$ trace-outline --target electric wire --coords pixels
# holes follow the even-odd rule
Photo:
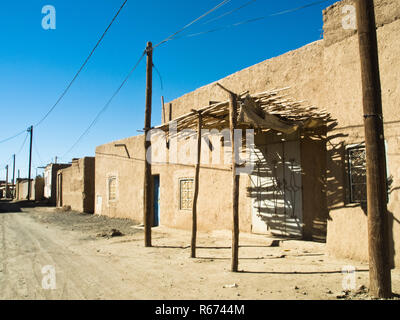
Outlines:
[[[232,24],[219,27],[205,31],[200,32],[196,33],[179,36],[169,40],[174,40],[193,37],[215,32],[238,26],[263,20],[276,16],[283,15],[289,13],[295,12],[303,9],[318,5],[328,1],[330,0],[321,0],[323,1],[319,1],[313,2],[309,4],[294,8],[282,11],[264,16],[254,18],[242,21]]]
[[[240,6],[232,10],[221,15],[211,19],[203,23],[203,25],[216,21],[222,18],[232,14],[244,8],[257,1],[258,0],[251,0]]]
[[[39,160],[41,164],[45,164],[44,163],[39,153],[36,142],[34,141],[33,140],[33,145],[35,152],[38,157],[38,161]]]
[[[131,75],[134,71],[139,65],[146,53],[146,51],[144,51],[137,62],[134,66],[130,71],[123,81],[107,102],[100,111],[99,111],[94,119],[81,135],[79,137],[76,141],[61,158],[65,158],[79,143],[90,130],[97,122],[100,117],[107,109],[115,97],[120,91],[130,77]]]
[[[224,0],[216,6],[202,15],[180,29],[168,37],[157,44],[153,47],[154,49],[163,44],[169,41],[177,35],[179,34],[191,26],[198,21],[202,19],[218,9],[224,5],[230,2],[232,0]]]
[[[48,111],[33,127],[36,127],[43,123],[56,107],[60,102],[69,90],[79,75],[90,59],[112,25],[126,4],[128,0],[125,0],[117,12],[114,16],[109,24],[85,60],[72,79],[55,103]],[[0,141],[2,143],[13,139],[23,134],[26,131],[24,130],[10,137]]]
[[[63,98],[77,78],[80,73],[86,65],[93,54],[101,42],[112,25],[116,19],[127,2],[129,0],[125,0],[103,33],[92,50],[71,81],[61,95],[56,102],[45,115],[41,120],[37,122],[34,126],[35,127],[39,126],[50,114],[55,108]]]
[[[0,144],[11,140],[21,135],[25,132],[27,131],[25,130],[22,131],[10,137],[0,141]]]
[[[16,156],[20,154],[23,149],[23,146],[24,148],[26,142],[29,135],[29,133],[27,133],[23,142],[17,153],[15,154]]]
[[[153,67],[156,72],[157,73],[159,77],[161,90],[163,90],[163,82],[161,74],[154,64],[153,63]]]

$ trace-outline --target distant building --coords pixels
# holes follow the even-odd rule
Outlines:
[[[34,179],[28,180],[30,179],[24,179],[18,178],[16,182],[15,200],[28,200],[28,188],[30,182],[31,184],[31,195],[29,200],[34,201],[39,201],[43,200],[44,192],[44,179],[39,176]]]
[[[58,207],[70,206],[73,211],[88,213],[94,213],[94,192],[95,182],[94,178],[95,174],[95,157],[86,157],[79,159],[73,159],[72,165],[66,168],[58,170],[57,177],[57,182],[56,203]]]
[[[47,165],[44,171],[44,198],[48,200],[50,205],[56,205],[56,190],[57,174],[59,170],[66,168],[71,166],[71,164],[62,164],[52,163]]]

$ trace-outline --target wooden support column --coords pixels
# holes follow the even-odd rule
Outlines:
[[[193,110],[191,111],[198,113],[197,144],[197,157],[195,167],[194,193],[193,199],[192,212],[192,227],[191,250],[191,258],[196,258],[196,249],[197,227],[197,206],[199,190],[199,176],[200,172],[201,152],[201,143],[202,135],[201,137],[202,121],[202,113],[197,111]]]
[[[229,93],[229,114],[230,132],[232,155],[232,207],[233,217],[232,240],[232,253],[231,272],[238,272],[239,256],[239,189],[240,175],[237,174],[237,165],[236,161],[239,153],[238,147],[235,143],[234,135],[237,124],[237,95],[232,92],[228,90],[218,83],[217,84],[219,87]]]
[[[144,214],[143,218],[144,222],[144,237],[145,247],[152,247],[151,227],[152,228],[152,215],[153,210],[152,205],[152,180],[151,163],[148,162],[147,155],[148,151],[151,147],[151,141],[147,141],[147,135],[151,128],[151,121],[152,99],[152,66],[153,68],[152,56],[153,50],[151,42],[148,41],[146,50],[147,56],[147,67],[146,90],[145,124],[144,133],[145,133],[144,144],[145,153],[144,176]]]
[[[367,181],[367,201],[369,256],[370,294],[379,298],[388,298],[392,297],[391,286],[391,273],[389,261],[388,221],[387,206],[386,159],[385,150],[381,91],[376,26],[373,0],[357,0],[357,17],[362,83],[366,153]]]
[[[162,112],[162,123],[163,125],[166,121],[165,114],[165,109],[164,96],[161,96],[161,100]]]

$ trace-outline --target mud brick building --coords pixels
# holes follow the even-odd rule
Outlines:
[[[253,171],[240,177],[240,193],[239,206],[241,231],[326,242],[329,252],[334,255],[364,261],[368,259],[364,134],[359,49],[356,31],[343,28],[343,6],[355,4],[347,0],[336,3],[323,11],[324,33],[323,38],[298,49],[247,68],[218,81],[221,85],[238,94],[244,92],[255,97],[258,93],[269,92],[271,96],[261,101],[269,103],[263,110],[265,117],[275,114],[279,121],[288,121],[290,117],[285,101],[303,101],[330,116],[331,121],[312,127],[300,126],[293,132],[278,129],[256,130],[252,149]],[[387,159],[388,197],[391,265],[400,266],[400,171],[400,117],[398,112],[400,104],[400,2],[396,0],[375,0]],[[129,218],[139,221],[143,220],[144,136],[136,136],[96,147],[96,176],[95,212],[106,216]],[[193,192],[194,166],[190,161],[164,164],[160,162],[152,165],[154,184],[154,223],[177,228],[190,229]],[[205,160],[200,169],[198,213],[198,229],[203,230],[231,229],[231,173],[229,164],[213,164]],[[191,109],[210,111],[209,106],[222,111],[219,119],[225,122],[226,114],[215,102],[225,102],[228,95],[213,82],[166,104],[163,114],[163,125],[157,128],[165,133],[169,120],[176,120],[178,124],[190,119]],[[157,142],[153,143],[153,152],[159,150],[171,157],[171,147],[167,139],[156,148]],[[215,153],[210,144],[202,143],[202,155]],[[287,88],[276,92],[277,96],[273,96],[274,89]],[[179,141],[178,149],[184,145],[185,141]],[[215,147],[221,140],[210,143]],[[214,125],[219,124],[216,116]]]

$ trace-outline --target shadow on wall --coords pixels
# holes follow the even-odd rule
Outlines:
[[[247,188],[248,196],[252,199],[254,212],[261,223],[263,222],[274,236],[297,238],[319,242],[326,242],[328,212],[326,196],[327,186],[326,174],[327,142],[327,127],[310,130],[305,130],[292,137],[281,137],[277,140],[270,136],[265,138],[268,144],[265,146],[256,144],[254,152],[256,156],[254,160],[254,171],[251,176],[251,186]],[[335,182],[334,188],[338,188],[338,182]]]
[[[327,182],[326,186],[327,190],[327,197],[328,219],[333,220],[329,213],[335,210],[347,208],[353,208],[357,207],[361,208],[366,216],[368,215],[366,204],[366,202],[358,203],[351,203],[350,198],[350,183],[349,160],[347,154],[345,141],[333,142],[349,136],[347,134],[339,133],[338,134],[330,136],[327,140],[329,147],[327,151]],[[393,213],[388,210],[388,240],[388,263],[393,269],[395,265],[395,246],[393,230],[394,223],[400,224],[400,221],[394,217]],[[388,189],[389,195],[394,191],[398,190],[400,187],[392,187],[393,178],[392,177],[388,179]]]

